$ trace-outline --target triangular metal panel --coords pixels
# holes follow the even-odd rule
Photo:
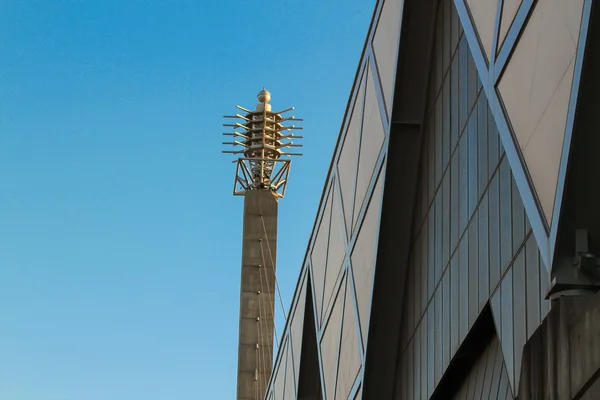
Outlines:
[[[375,270],[375,265],[377,248],[376,247],[379,225],[383,191],[383,181],[384,171],[382,171],[376,183],[362,224],[351,257],[351,267],[356,292],[357,304],[359,315],[362,344],[366,343],[370,313],[373,281]]]
[[[292,354],[292,346],[288,344],[287,348],[288,358],[287,356],[286,371],[285,387],[284,394],[284,399],[294,399],[296,396],[296,382],[294,374],[294,368]]]
[[[510,400],[514,399],[513,392],[510,387],[507,370],[503,358],[498,339],[495,336],[492,341],[473,366],[471,370],[461,385],[458,391],[453,397],[454,400],[477,399]]]
[[[304,279],[298,296],[298,300],[290,326],[290,331],[292,346],[291,345],[292,358],[294,362],[294,373],[295,381],[298,382],[300,364],[302,343],[303,339],[304,323],[306,305],[307,289],[308,279]]]
[[[400,0],[385,0],[382,10],[380,14],[373,40],[373,51],[376,62],[376,69],[379,75],[383,92],[383,97],[388,116],[391,112],[392,102],[393,97],[395,76],[397,60],[398,44],[404,1]]]
[[[492,313],[505,362],[508,376],[511,388],[515,388],[515,369],[514,354],[515,350],[514,345],[514,336],[513,332],[514,326],[513,303],[513,278],[512,269],[509,269],[502,281],[498,289],[494,294],[491,300],[491,307]]]
[[[332,202],[331,221],[329,235],[329,242],[327,260],[327,267],[325,275],[324,295],[323,306],[323,319],[326,313],[325,310],[328,310],[342,267],[345,258],[347,243],[342,211],[342,206],[336,180],[334,180],[331,196],[333,197]]]
[[[283,355],[280,359],[275,374],[275,378],[273,386],[273,391],[275,400],[284,400],[285,383],[286,369],[288,354],[287,348],[289,341],[285,340],[282,345],[284,350],[280,353]]]
[[[476,28],[477,35],[485,52],[487,60],[489,60],[493,51],[494,35],[495,33],[494,28],[498,5],[498,0],[467,0],[467,4],[473,21]]]
[[[362,398],[362,386],[357,392],[354,398],[354,400],[361,400]]]
[[[310,280],[313,280],[312,274],[309,274],[309,282],[307,285],[307,302],[305,308],[305,323],[310,324],[303,327],[303,341],[301,353],[315,351],[317,360],[316,365],[309,365],[307,370],[299,371],[298,384],[300,389],[303,384],[303,379],[307,379],[314,382],[314,374],[318,374],[319,390],[320,395],[323,399],[325,395],[324,379],[325,381],[325,373],[323,367],[323,354],[320,342],[322,338],[322,332],[319,332],[317,315],[314,308],[315,304],[315,298]],[[310,396],[317,396],[311,391]],[[312,317],[312,324],[309,322]],[[302,354],[299,360],[302,361]]]
[[[331,215],[332,203],[332,194],[330,189],[328,194],[320,223],[318,228],[316,237],[311,254],[311,263],[313,274],[313,288],[315,299],[315,308],[320,326],[323,304],[323,294],[325,279],[327,256],[329,237]]]
[[[583,0],[545,0],[537,3],[518,41],[498,83],[498,91],[509,120],[512,130],[540,204],[544,219],[551,225],[558,176],[558,172],[565,132],[569,101],[574,74],[574,64],[577,48],[577,38],[572,38],[572,31],[580,27],[570,27],[569,21],[572,17],[561,12],[560,5],[566,1],[571,5],[570,9],[581,17]]]
[[[383,145],[385,140],[384,126],[381,116],[380,107],[375,85],[376,83],[372,73],[372,68],[370,68],[367,75],[367,83],[365,101],[365,106],[360,151],[357,182],[356,187],[354,210],[354,224],[355,224],[362,208],[365,197]]]
[[[497,48],[499,49],[502,45],[515,18],[520,7],[524,0],[502,0],[502,12],[500,20],[500,26],[499,31],[498,44]]]
[[[485,54],[481,47],[473,24],[465,0],[454,0],[472,54],[501,137],[502,142],[541,253],[541,257],[547,270],[551,268],[567,164],[570,147],[572,128],[586,37],[591,0],[584,0],[583,9],[580,14],[573,5],[562,7],[564,1],[571,5],[570,0],[557,0],[558,6],[554,5],[554,0],[523,0],[499,53],[493,53],[488,67]],[[535,146],[527,153],[522,150],[518,140],[519,134],[514,133],[515,125],[510,118],[511,108],[515,120],[515,111],[520,107],[512,106],[505,107],[498,91],[498,85],[504,74],[510,67],[509,63],[520,60],[512,59],[519,45],[523,45],[519,39],[527,31],[527,27],[536,12],[534,6],[542,11],[554,8],[554,13],[569,14],[564,23],[573,38],[578,42],[572,65],[572,83],[563,82],[564,90],[568,93],[562,99],[568,96],[569,100],[558,105],[545,104],[556,109],[567,109],[564,125],[564,134],[561,146],[554,144],[553,150],[560,146],[560,150],[554,152],[555,189],[544,189],[550,183],[542,183],[543,170],[536,158]],[[498,40],[501,9],[499,6],[495,24],[495,47]],[[538,125],[549,127],[556,125],[551,112],[545,122],[540,119]],[[581,16],[579,27],[574,27],[575,15]],[[520,99],[527,98],[528,93],[523,93],[522,97],[508,95],[509,98]],[[515,83],[524,90],[528,90],[531,86]],[[540,201],[540,188],[544,197],[543,202]],[[527,63],[523,62],[523,71],[526,71]],[[539,140],[539,144],[544,144],[544,140]],[[535,165],[534,170],[530,169],[531,165]],[[536,183],[545,187],[536,187]],[[533,178],[532,171],[538,178]],[[539,79],[545,79],[540,74]],[[553,196],[550,201],[547,196]]]
[[[337,166],[339,183],[340,184],[342,200],[346,226],[346,230],[350,232],[352,228],[352,221],[356,180],[358,168],[358,161],[364,104],[364,100],[366,81],[364,77],[365,73],[363,71],[363,75],[355,102],[339,157]]]
[[[335,400],[346,400],[350,394],[356,378],[360,370],[361,364],[361,355],[358,340],[359,334],[356,322],[356,305],[349,278],[346,281],[346,293],[344,307],[344,313],[342,319],[342,332],[340,348],[340,356],[338,366],[338,372],[336,380],[336,389]]]
[[[326,399],[333,399],[335,391],[337,371],[337,365],[339,357],[339,349],[340,343],[344,296],[345,292],[345,285],[342,283],[334,301],[330,314],[321,331],[321,340],[320,344],[323,375],[323,384],[325,389]]]

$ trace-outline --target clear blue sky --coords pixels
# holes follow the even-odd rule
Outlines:
[[[67,1],[1,0],[0,5],[0,400],[97,400],[234,399],[237,355],[242,199],[231,196],[234,171],[230,157],[221,155],[222,115],[233,113],[235,104],[255,107],[257,92],[264,86],[272,92],[274,108],[296,105],[296,116],[305,117],[305,158],[295,159],[287,197],[280,205],[278,271],[286,308],[292,295],[375,0],[165,1]]]

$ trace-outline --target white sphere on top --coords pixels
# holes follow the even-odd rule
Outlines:
[[[260,103],[267,103],[270,101],[271,97],[271,96],[270,92],[265,89],[263,89],[258,93],[257,97]]]

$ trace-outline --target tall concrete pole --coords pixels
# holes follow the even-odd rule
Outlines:
[[[294,108],[273,112],[269,103],[271,96],[264,88],[258,95],[259,103],[254,111],[238,106],[244,113],[225,117],[237,119],[236,123],[223,125],[232,127],[234,131],[223,135],[233,136],[233,141],[224,144],[240,146],[241,150],[223,151],[231,154],[242,155],[237,160],[236,176],[233,193],[244,197],[239,334],[237,400],[259,400],[264,398],[272,370],[274,342],[274,317],[276,300],[276,259],[278,200],[284,197],[291,164],[289,157],[301,154],[286,152],[290,147],[301,147],[290,140],[299,137],[290,132],[300,127],[283,125],[289,121],[302,121],[298,118],[281,116]]]

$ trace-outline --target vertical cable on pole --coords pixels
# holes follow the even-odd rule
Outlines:
[[[275,284],[278,296],[284,317],[284,322],[285,320],[286,322],[287,318],[283,301],[278,282],[276,275],[274,259],[273,258],[269,242],[269,240],[265,225],[264,220],[262,213],[261,213],[260,217],[261,219],[264,232],[267,243],[267,246],[269,253],[271,264],[272,269],[275,277]]]

